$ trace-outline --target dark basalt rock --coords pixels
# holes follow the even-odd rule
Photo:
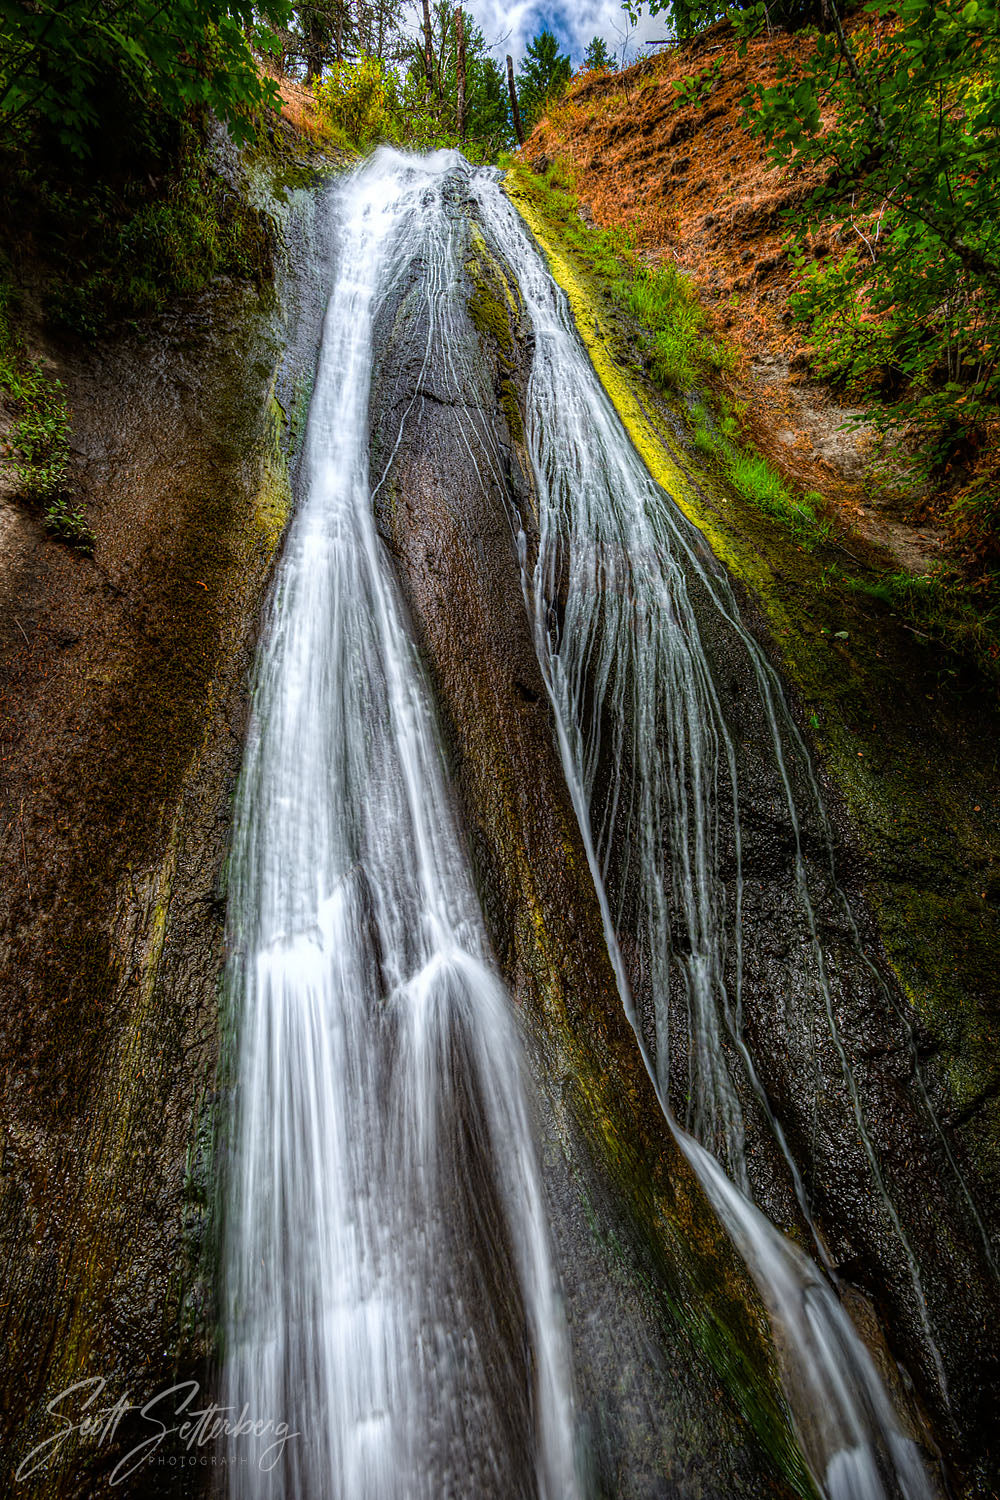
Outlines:
[[[83,497],[98,539],[91,559],[54,544],[23,511],[7,511],[0,620],[6,818],[0,838],[0,964],[5,1002],[0,1020],[3,1140],[0,1180],[0,1255],[3,1259],[0,1492],[24,1496],[203,1494],[212,1475],[170,1440],[113,1491],[107,1488],[116,1463],[155,1429],[132,1411],[90,1436],[71,1437],[24,1464],[30,1450],[99,1409],[146,1402],[181,1379],[197,1381],[194,1408],[209,1400],[214,1323],[211,1247],[226,853],[232,791],[242,758],[250,669],[264,593],[288,508],[287,452],[295,375],[305,376],[314,355],[321,309],[309,278],[293,271],[286,292],[303,316],[283,323],[257,299],[216,290],[140,339],[110,339],[87,361],[79,353],[61,369],[80,450],[92,456]],[[93,1382],[50,1414],[48,1404],[81,1379]]]
[[[616,992],[592,882],[560,765],[522,594],[518,544],[533,552],[533,505],[520,418],[532,347],[512,274],[492,254],[464,205],[455,199],[454,230],[464,236],[466,272],[448,307],[447,361],[429,319],[420,262],[379,315],[371,408],[372,460],[378,526],[392,556],[438,705],[446,752],[490,936],[523,1021],[543,1108],[544,1168],[560,1271],[566,1291],[578,1386],[598,1492],[627,1496],[685,1493],[696,1469],[700,1493],[722,1497],[810,1489],[790,1437],[759,1301],[665,1126]]]

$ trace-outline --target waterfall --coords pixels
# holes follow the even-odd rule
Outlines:
[[[535,340],[526,414],[527,441],[537,493],[537,556],[522,533],[524,587],[565,771],[598,893],[621,996],[668,1123],[756,1282],[769,1312],[787,1394],[804,1454],[827,1500],[924,1500],[931,1492],[915,1447],[901,1432],[875,1366],[828,1280],[812,1260],[775,1229],[753,1201],[747,1164],[744,1099],[763,1111],[786,1164],[800,1211],[825,1261],[803,1178],[753,1064],[743,1033],[744,825],[740,743],[724,715],[715,674],[702,640],[706,620],[713,623],[728,659],[739,659],[755,693],[743,711],[768,752],[767,811],[787,829],[794,916],[807,962],[806,995],[832,1040],[873,1191],[905,1261],[915,1307],[944,1386],[916,1260],[880,1167],[837,1024],[835,990],[819,937],[817,880],[804,854],[803,816],[829,851],[833,844],[816,779],[773,670],[743,623],[724,571],[636,454],[582,347],[566,303],[518,216],[490,174],[478,173],[473,185],[481,223],[518,281]],[[855,946],[858,932],[829,863],[818,879]],[[683,1081],[670,1077],[675,1051],[687,1062]],[[684,1098],[684,1120],[676,1119],[671,1095]],[[680,1020],[686,1029],[680,1048],[672,1031]]]
[[[375,317],[413,273],[447,362],[455,288],[462,278],[462,215],[471,215],[519,285],[534,341],[525,430],[538,505],[536,546],[512,514],[524,589],[564,770],[591,870],[622,1001],[670,1129],[762,1294],[802,1451],[826,1500],[929,1500],[931,1490],[914,1444],[902,1432],[874,1363],[839,1300],[806,1183],[744,1037],[745,893],[753,875],[745,778],[747,745],[764,746],[764,811],[785,830],[801,975],[785,1020],[806,1012],[825,1027],[848,1100],[869,1188],[899,1250],[931,1352],[935,1347],[916,1259],[882,1170],[837,1022],[839,995],[820,930],[831,909],[860,956],[858,932],[832,869],[832,840],[818,784],[772,668],[744,624],[723,570],[635,453],[581,346],[563,297],[495,178],[448,151],[419,159],[381,150],[332,194],[335,272],[305,444],[303,494],[280,565],[257,671],[253,718],[236,813],[230,912],[235,1103],[224,1253],[224,1405],[262,1425],[254,1451],[239,1432],[224,1455],[233,1500],[278,1494],[346,1500],[578,1496],[570,1356],[553,1269],[518,1030],[489,950],[448,790],[429,696],[372,512],[368,420]],[[748,1156],[748,1108],[766,1120],[821,1267],[775,1228],[757,1201]],[[704,631],[713,628],[750,683],[742,734],[725,709]]]
[[[236,1100],[225,1246],[225,1405],[264,1424],[287,1423],[294,1436],[233,1437],[225,1456],[232,1497],[284,1494],[302,1500],[466,1500],[497,1495],[567,1500],[577,1494],[568,1352],[554,1280],[518,1036],[507,995],[494,969],[445,782],[433,714],[390,569],[374,527],[367,461],[373,316],[411,260],[417,234],[445,233],[441,189],[459,159],[447,152],[416,160],[383,150],[337,189],[331,207],[336,266],[307,432],[301,502],[281,562],[257,671],[252,724],[237,809],[230,908]],[[427,296],[436,295],[434,255],[429,256]]]

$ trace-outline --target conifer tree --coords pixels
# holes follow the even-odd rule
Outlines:
[[[601,70],[611,72],[616,71],[616,60],[613,52],[609,50],[603,38],[596,35],[591,41],[584,56],[584,68],[588,70]]]
[[[529,43],[517,77],[518,100],[525,130],[529,132],[550,98],[562,91],[571,76],[570,56],[560,54],[555,36],[548,29],[544,29]]]

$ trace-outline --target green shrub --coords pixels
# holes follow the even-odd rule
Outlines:
[[[840,258],[818,263],[810,259],[800,247],[792,254],[792,266],[798,281],[798,288],[789,301],[796,319],[807,324],[811,343],[811,365],[818,374],[838,385],[849,388],[868,383],[873,375],[883,378],[892,365],[893,330],[885,323],[875,320],[862,287],[864,272],[857,249],[851,246]]]
[[[814,37],[807,52],[779,60],[777,84],[754,83],[744,101],[746,127],[763,137],[775,162],[814,172],[819,182],[795,218],[799,234],[808,222],[819,222],[850,248],[832,264],[812,268],[802,252],[795,260],[802,287],[794,307],[808,324],[818,370],[868,394],[871,418],[886,431],[908,427],[922,440],[917,462],[926,471],[965,463],[1000,411],[1000,232],[996,210],[996,147],[1000,122],[1000,10],[994,0],[870,0],[863,11],[870,25]]]
[[[205,149],[194,131],[185,132],[178,155],[155,194],[124,202],[95,185],[85,197],[68,189],[63,194],[50,190],[47,197],[47,212],[61,216],[64,237],[55,257],[56,274],[50,291],[49,309],[56,319],[83,336],[98,337],[111,320],[147,318],[161,310],[171,299],[200,292],[216,277],[224,274],[262,287],[272,271],[276,231],[271,217],[246,201],[213,172]]]
[[[29,502],[42,507],[47,528],[64,540],[89,550],[94,540],[81,511],[72,505],[67,492],[70,429],[67,408],[60,381],[47,376],[39,364],[26,355],[22,342],[11,329],[8,310],[11,289],[0,284],[0,387],[14,413],[14,420],[4,437],[0,461],[16,475],[20,495]]]
[[[375,57],[363,56],[353,63],[343,62],[335,65],[315,87],[316,98],[322,114],[335,129],[342,130],[351,142],[363,147],[379,141],[400,142],[404,137],[404,113],[399,84],[394,72]]]

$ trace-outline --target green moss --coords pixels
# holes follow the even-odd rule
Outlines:
[[[496,297],[491,295],[485,284],[478,283],[468,305],[469,316],[475,328],[481,333],[491,337],[501,351],[508,355],[513,354],[513,344],[506,313],[502,304]]]
[[[502,378],[500,384],[500,405],[504,415],[509,433],[516,443],[523,445],[525,438],[524,426],[518,393],[513,381],[508,378]]]
[[[178,297],[198,294],[220,275],[263,289],[271,285],[279,233],[272,213],[255,202],[242,163],[236,188],[218,171],[206,143],[193,127],[184,127],[165,160],[114,190],[101,180],[46,188],[46,216],[60,221],[60,235],[53,245],[46,299],[48,315],[80,336],[102,337],[110,321],[149,319]]]
[[[508,276],[505,269],[490,251],[477,227],[472,225],[469,233],[473,253],[465,267],[473,288],[468,304],[469,319],[478,333],[492,342],[500,369],[497,395],[512,441],[521,446],[524,442],[524,428],[520,397],[516,381],[517,355],[512,325],[516,326],[523,316],[523,307],[518,289]]]
[[[274,394],[273,385],[268,408],[267,435],[264,448],[261,483],[257,495],[255,510],[260,535],[266,554],[270,557],[276,553],[291,512],[292,498],[286,449],[294,444],[295,430],[292,418],[288,418]]]
[[[287,121],[280,119],[258,130],[255,139],[241,148],[241,164],[256,195],[282,204],[293,192],[313,189],[322,178],[357,161],[360,153],[341,131],[327,125],[318,140],[303,134]]]
[[[308,413],[313,391],[314,376],[312,371],[297,376],[293,384],[293,394],[288,419],[288,446],[289,456],[297,453],[305,433]]]
[[[473,284],[473,292],[468,303],[468,313],[473,325],[479,333],[492,339],[499,353],[508,366],[512,367],[514,359],[514,343],[510,325],[510,289],[499,264],[489,251],[478,231],[474,229],[472,235],[473,256],[466,264],[466,270]]]

